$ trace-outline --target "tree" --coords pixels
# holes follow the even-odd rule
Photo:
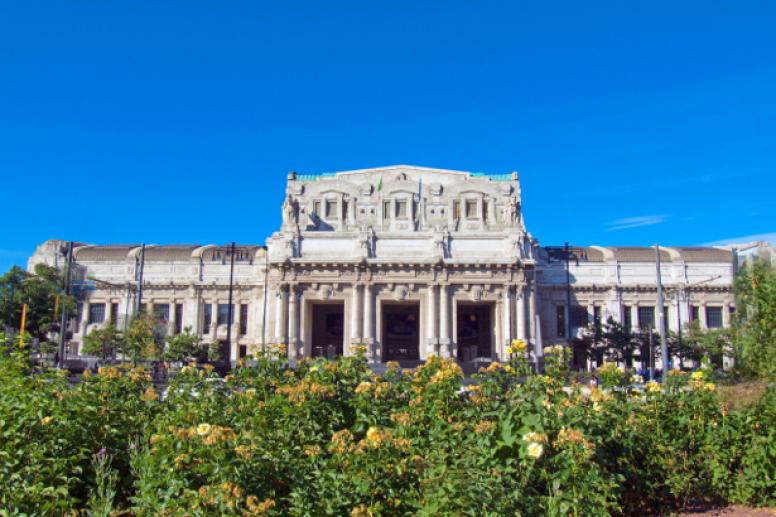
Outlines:
[[[166,344],[163,356],[166,361],[184,361],[196,358],[199,354],[201,349],[198,336],[191,333],[191,327],[186,327],[183,333],[176,335],[167,337]]]
[[[26,323],[25,328],[32,336],[41,340],[45,340],[48,333],[58,329],[58,316],[64,305],[71,314],[75,306],[75,300],[69,296],[65,297],[63,291],[64,284],[62,275],[58,269],[42,264],[37,264],[33,275],[16,266],[12,267],[9,271],[0,277],[0,326],[18,329],[21,320],[22,306],[27,303]]]
[[[124,334],[119,351],[123,356],[130,359],[135,362],[142,358],[151,358],[159,356],[160,347],[157,336],[155,334],[156,320],[151,316],[146,314],[142,314],[135,317]]]
[[[98,356],[101,360],[107,360],[115,357],[115,354],[122,349],[124,338],[112,323],[102,328],[95,329],[85,336],[83,342],[82,352],[86,354]]]
[[[610,317],[604,325],[602,337],[605,344],[605,348],[607,357],[619,362],[623,362],[626,366],[631,367],[633,362],[634,356],[638,345],[633,333],[619,322]]]
[[[747,265],[739,274],[734,284],[734,289],[737,299],[737,315],[734,328],[735,354],[738,365],[749,372],[763,376],[776,376],[776,271],[769,263],[757,262],[752,265]]]

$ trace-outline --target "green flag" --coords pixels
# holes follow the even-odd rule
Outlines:
[[[383,182],[382,183],[382,178],[381,176],[378,182],[377,189],[378,193],[379,192],[382,190]]]

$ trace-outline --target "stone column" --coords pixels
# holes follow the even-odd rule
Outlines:
[[[526,340],[526,325],[525,302],[525,287],[520,287],[516,292],[517,299],[516,302],[517,309],[516,326],[516,334],[518,339]]]
[[[630,307],[631,313],[631,329],[635,331],[640,331],[640,324],[638,314],[639,310],[639,303],[637,302]]]
[[[722,307],[722,324],[724,328],[729,327],[731,323],[730,312],[730,302],[725,302]]]
[[[296,286],[290,285],[289,288],[288,298],[289,302],[288,307],[288,353],[290,359],[296,359],[298,355],[298,317],[297,294],[297,290]]]
[[[80,326],[81,335],[84,336],[87,334],[87,330],[90,307],[91,304],[88,302],[84,302],[82,306],[82,310]]]
[[[699,313],[700,325],[702,329],[707,329],[708,327],[707,317],[706,312],[706,303],[705,301],[700,303],[699,309]]]
[[[175,311],[176,304],[174,298],[171,298],[170,302],[168,306],[169,307],[168,312],[169,315],[167,325],[167,335],[175,335],[175,316],[176,318]]]
[[[531,344],[537,345],[536,311],[537,307],[536,298],[536,287],[534,282],[529,289],[529,318],[530,338]],[[537,344],[541,347],[541,343]]]
[[[448,286],[445,284],[441,284],[439,296],[440,300],[440,309],[439,313],[440,327],[440,354],[442,357],[449,358],[455,355],[450,337],[449,320],[449,299]]]
[[[287,307],[285,293],[285,285],[279,285],[275,298],[276,303],[275,308],[275,324],[274,341],[277,343],[285,343],[286,335],[284,330],[285,316],[284,318]]]
[[[502,336],[502,346],[500,350],[497,350],[497,354],[503,359],[505,358],[504,349],[510,345],[512,339],[511,316],[512,312],[511,295],[511,286],[505,285],[503,289],[503,314],[502,321],[503,327]]]
[[[351,344],[355,344],[360,343],[361,339],[360,322],[361,324],[361,307],[360,286],[357,284],[353,284],[352,289],[352,304],[350,317],[351,319],[351,327],[350,340]]]
[[[373,321],[373,310],[374,296],[372,284],[364,284],[364,306],[363,329],[363,340],[367,347],[367,358],[371,361],[377,361],[379,359],[374,348],[375,339]]]
[[[436,354],[437,330],[436,297],[436,285],[430,284],[427,290],[427,323],[426,327],[427,333],[427,349],[428,355]]]
[[[218,310],[218,299],[214,299],[210,302],[211,306],[211,319],[209,333],[210,338],[214,343],[217,338],[217,332]]]

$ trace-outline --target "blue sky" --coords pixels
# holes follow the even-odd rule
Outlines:
[[[521,174],[525,220],[542,244],[693,245],[757,235],[776,238],[776,94],[776,5],[772,2],[335,2],[35,2],[8,0],[0,4],[0,166],[5,216],[0,221],[0,271],[25,262],[37,244],[51,237],[97,243],[192,243],[261,242],[279,226],[286,171],[313,172],[403,164],[501,173],[516,170]]]

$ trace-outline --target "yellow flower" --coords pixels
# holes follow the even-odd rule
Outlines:
[[[53,417],[49,416],[45,416],[47,417],[43,417],[40,421],[40,424],[44,426],[48,425],[53,419]]]
[[[211,430],[211,425],[206,423],[202,423],[204,424],[199,424],[196,429],[197,434],[201,436],[205,436],[209,434]]]
[[[527,452],[529,456],[535,459],[539,459],[543,453],[543,445],[537,442],[533,442],[528,445]]]
[[[527,344],[524,340],[520,339],[516,339],[511,341],[511,348],[515,353],[519,353],[524,352],[527,348]]]
[[[150,402],[159,400],[160,396],[159,395],[153,387],[148,387],[141,398],[143,401]]]
[[[367,392],[371,389],[372,385],[373,384],[367,381],[361,381],[363,382],[359,383],[355,390],[355,393],[360,394]]]
[[[716,385],[712,383],[705,383],[703,389],[706,391],[715,391],[716,389]]]
[[[694,380],[698,381],[703,380],[705,376],[704,372],[699,370],[692,373],[691,377],[693,381]]]
[[[386,433],[379,428],[373,426],[369,428],[366,434],[366,439],[369,444],[375,447],[378,447],[382,444],[386,437]]]
[[[476,434],[482,434],[492,430],[496,426],[495,422],[487,420],[479,421],[475,426],[474,430]]]
[[[254,388],[249,388],[245,390],[244,395],[245,396],[249,398],[251,398],[255,396],[256,394],[256,389]]]
[[[658,383],[653,380],[649,380],[645,385],[645,387],[648,392],[655,393],[661,392],[661,387]]]
[[[522,441],[529,443],[533,442],[540,443],[546,443],[548,437],[544,434],[535,432],[530,432],[523,436]]]

